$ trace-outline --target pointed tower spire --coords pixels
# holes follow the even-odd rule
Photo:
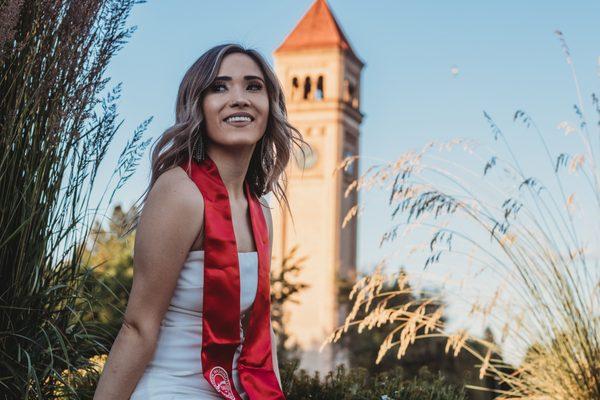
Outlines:
[[[362,61],[357,57],[328,5],[325,0],[315,0],[310,8],[280,46],[274,52],[275,54],[290,51],[295,51],[305,49],[324,48],[337,47],[346,52],[354,58],[362,65]]]

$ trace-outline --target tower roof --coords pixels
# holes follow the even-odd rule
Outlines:
[[[315,0],[310,8],[280,46],[275,51],[275,53],[287,51],[291,51],[314,48],[319,48],[336,47],[348,52],[360,62],[350,45],[340,26],[337,22],[333,14],[325,0]]]

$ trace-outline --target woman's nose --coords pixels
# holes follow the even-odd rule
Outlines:
[[[232,97],[232,105],[249,105],[250,103],[249,99],[247,98],[247,94],[244,89],[235,89],[231,91]]]
[[[250,104],[250,102],[246,99],[242,97],[235,99],[231,102],[231,106],[249,106]]]

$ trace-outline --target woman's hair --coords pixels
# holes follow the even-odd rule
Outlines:
[[[307,145],[299,131],[288,122],[284,94],[277,76],[259,52],[233,43],[216,45],[200,56],[186,72],[179,87],[176,104],[176,123],[164,131],[154,144],[151,155],[151,178],[149,186],[143,196],[145,201],[150,190],[160,175],[167,170],[184,162],[191,163],[193,147],[199,134],[203,135],[204,144],[208,142],[205,120],[202,110],[202,103],[207,89],[209,89],[218,72],[223,59],[227,54],[240,53],[248,55],[258,64],[264,75],[269,101],[269,114],[265,133],[255,147],[246,175],[251,191],[259,198],[264,194],[272,192],[281,206],[283,198],[289,211],[289,205],[285,191],[287,180],[285,169],[292,154],[293,143],[304,153],[301,145]],[[280,182],[281,177],[283,182],[283,188]]]

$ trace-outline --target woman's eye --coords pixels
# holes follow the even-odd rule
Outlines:
[[[257,91],[262,89],[262,85],[259,83],[253,83],[248,86],[253,87],[255,87],[255,91],[256,89]]]
[[[221,83],[215,83],[217,84],[213,84],[212,89],[212,90],[216,92],[220,91],[219,89],[218,91],[219,87],[225,87],[225,85]]]

